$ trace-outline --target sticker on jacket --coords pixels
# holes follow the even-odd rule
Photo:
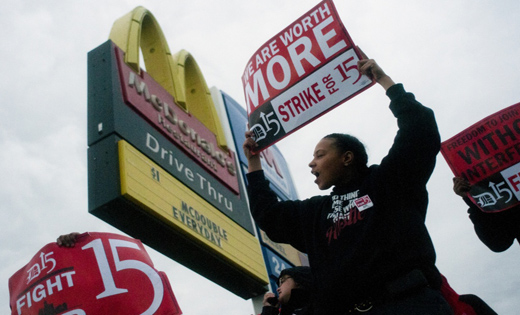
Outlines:
[[[366,195],[354,200],[356,206],[360,212],[372,207],[373,205],[373,204],[369,196],[367,195]]]

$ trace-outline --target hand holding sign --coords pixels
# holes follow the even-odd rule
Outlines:
[[[360,73],[377,82],[386,90],[391,86],[395,84],[395,83],[383,70],[373,59],[369,59],[361,49],[357,47],[363,59],[359,60],[357,64],[357,67]]]
[[[470,191],[471,187],[470,183],[465,179],[461,177],[455,177],[453,178],[453,182],[454,186],[453,189],[456,194],[461,197],[466,197],[467,193]]]
[[[248,172],[252,172],[254,171],[261,170],[262,168],[260,157],[261,156],[253,151],[258,147],[258,143],[256,141],[254,137],[254,131],[245,131],[245,140],[243,144],[243,150],[246,157],[248,161]]]
[[[70,247],[74,247],[76,242],[76,238],[81,234],[77,232],[73,232],[71,233],[59,236],[57,239],[56,244],[57,242],[58,246]]]

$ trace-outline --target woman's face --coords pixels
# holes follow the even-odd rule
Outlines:
[[[325,190],[347,179],[346,166],[348,163],[349,156],[346,154],[350,152],[344,153],[340,153],[334,144],[335,140],[328,138],[324,138],[319,141],[315,148],[312,161],[308,164],[311,169],[311,173],[316,176],[315,182],[320,190]]]
[[[279,304],[283,305],[287,304],[291,296],[291,293],[292,289],[299,287],[298,286],[292,277],[286,275],[281,278],[279,282],[279,286],[277,290],[278,294]]]

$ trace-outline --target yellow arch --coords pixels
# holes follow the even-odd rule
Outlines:
[[[184,99],[189,108],[189,112],[194,116],[216,135],[219,146],[227,151],[227,146],[224,132],[208,87],[198,65],[192,55],[185,50],[181,50],[173,56],[176,66],[174,69],[174,76],[176,84],[180,84],[179,89],[184,92]],[[196,104],[196,106],[191,106],[191,104]]]
[[[147,73],[175,98],[175,102],[184,110],[190,113],[200,121],[211,131],[216,135],[218,145],[227,152],[228,148],[222,126],[205,80],[194,58],[187,51],[183,50],[172,56],[166,40],[160,27],[152,13],[143,7],[139,6],[132,11],[115,21],[108,38],[125,52],[125,63],[138,73],[140,73],[139,56],[139,48],[141,48]]]

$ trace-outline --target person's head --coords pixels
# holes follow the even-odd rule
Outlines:
[[[364,145],[355,137],[345,134],[334,133],[326,136],[319,141],[315,148],[312,161],[308,164],[316,178],[315,182],[321,190],[325,190],[333,186],[345,184],[358,174],[367,168],[368,157]]]
[[[278,298],[281,305],[287,304],[291,296],[291,291],[296,288],[307,290],[311,290],[312,280],[311,272],[310,267],[302,266],[296,266],[298,267],[288,268],[281,271],[278,281],[279,286],[277,290],[278,294]]]

